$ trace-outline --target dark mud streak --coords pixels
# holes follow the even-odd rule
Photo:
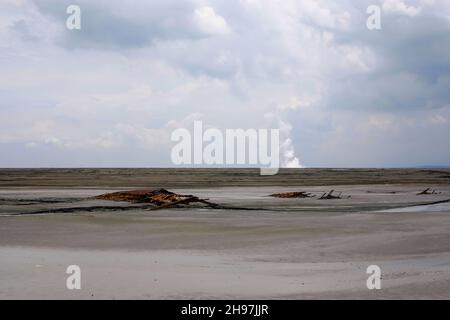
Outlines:
[[[60,208],[56,209],[42,210],[33,212],[13,214],[7,215],[10,216],[43,215],[47,214],[62,213],[92,212],[111,211],[129,211],[138,209],[147,210],[152,210],[158,206],[152,205],[144,205],[142,206],[103,206],[81,207]],[[200,209],[223,210],[253,211],[261,211],[284,212],[299,212],[306,211],[299,208],[261,208],[239,207],[232,207],[218,205],[214,207],[190,206],[176,206],[172,208],[181,209]],[[403,208],[438,204],[450,202],[450,198],[446,200],[406,205],[400,206]],[[400,207],[397,205],[386,206],[379,208],[373,210],[377,211],[381,209],[391,209]],[[316,211],[309,207],[308,207],[307,211]],[[318,206],[319,211],[323,209]]]
[[[75,207],[41,210],[32,212],[28,212],[13,214],[3,215],[6,216],[17,216],[36,215],[40,215],[60,213],[68,213],[87,212],[118,211],[145,210],[152,210],[158,207],[154,205],[144,205],[142,206],[103,206],[81,207]],[[232,207],[218,205],[214,207],[205,207],[197,206],[199,207],[189,206],[178,206],[172,207],[179,209],[202,209],[225,210],[260,211],[278,211],[276,210],[261,208]]]
[[[4,198],[0,198],[0,205],[13,205],[17,206],[26,205],[47,204],[69,203],[82,201],[85,200],[89,200],[85,198],[72,198],[50,199],[24,199]]]
[[[12,214],[10,216],[38,215],[50,214],[59,213],[67,213],[86,212],[90,212],[113,211],[126,211],[140,209],[148,209],[153,207],[153,205],[145,205],[143,206],[102,206],[80,207],[76,207],[62,208],[42,210],[31,212]]]

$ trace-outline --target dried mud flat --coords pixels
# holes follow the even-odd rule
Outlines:
[[[344,298],[395,299],[450,299],[450,224],[450,170],[331,170],[282,171],[278,176],[260,178],[255,170],[237,170],[103,169],[61,169],[57,170],[0,170],[0,298],[50,299],[181,298],[194,299],[199,298],[340,299]],[[95,197],[112,192],[145,189],[165,188],[177,194],[192,195],[222,206],[254,210],[234,210],[191,204],[151,211],[148,203],[103,200]],[[82,290],[66,290],[66,267],[73,264],[80,265],[82,272]],[[382,290],[368,290],[366,268],[372,264],[380,265],[382,276]],[[296,198],[268,196],[287,192],[304,192],[313,196]],[[321,196],[332,190],[342,199],[319,200]],[[437,192],[417,195],[428,188]]]

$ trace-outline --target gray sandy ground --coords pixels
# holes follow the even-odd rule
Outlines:
[[[450,199],[450,187],[445,185],[436,187],[442,194],[417,196],[417,192],[429,186],[424,184],[390,184],[378,185],[263,187],[248,187],[206,188],[199,186],[186,189],[172,189],[179,192],[195,194],[215,202],[232,206],[265,208],[253,211],[184,208],[150,211],[138,208],[125,211],[97,210],[35,215],[30,213],[51,208],[88,208],[113,205],[126,206],[130,204],[91,200],[92,196],[106,192],[108,188],[88,189],[3,188],[0,192],[0,263],[0,299],[20,298],[107,299],[130,298],[144,299],[163,298],[205,298],[332,299],[353,298],[385,299],[389,298],[450,299],[450,212],[444,204],[434,211],[426,207],[416,212],[382,212],[393,208],[413,206]],[[332,188],[352,197],[339,200],[295,199],[277,199],[266,196],[274,192],[302,190],[319,195]],[[80,265],[82,272],[82,290],[66,290],[66,267],[73,264]],[[382,290],[368,290],[366,268],[374,263],[382,269]]]

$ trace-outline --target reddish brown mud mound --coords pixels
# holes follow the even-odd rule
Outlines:
[[[201,199],[198,197],[191,195],[183,195],[174,193],[164,189],[159,189],[155,190],[138,190],[122,191],[100,195],[95,197],[96,199],[114,201],[123,201],[135,203],[149,203],[157,205],[153,210],[180,205],[184,205],[192,203],[200,203],[208,206],[209,207],[217,208],[220,206],[207,200],[209,199]]]
[[[146,190],[135,190],[123,191],[111,193],[103,194],[95,197],[96,199],[114,201],[122,201],[136,203],[153,203],[159,205],[169,202],[177,201],[183,198],[188,198],[193,196],[179,195],[164,189],[150,190]]]

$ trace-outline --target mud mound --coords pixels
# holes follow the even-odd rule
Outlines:
[[[152,203],[157,205],[161,205],[167,203],[178,201],[186,198],[190,198],[194,196],[188,195],[182,195],[174,193],[164,189],[159,189],[155,190],[137,190],[123,191],[111,193],[100,195],[95,197],[96,199],[114,201],[120,201],[136,203]]]
[[[209,207],[215,208],[219,208],[220,206],[214,203],[207,201],[209,199],[204,199],[191,195],[183,195],[174,193],[164,189],[159,189],[155,190],[140,190],[122,191],[100,195],[95,197],[96,199],[114,201],[123,201],[135,203],[150,203],[157,206],[151,209],[154,210],[176,206],[181,205],[187,205],[193,203],[200,203]]]

